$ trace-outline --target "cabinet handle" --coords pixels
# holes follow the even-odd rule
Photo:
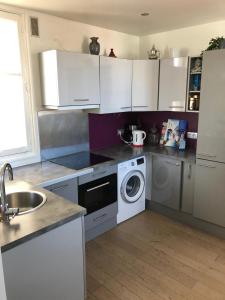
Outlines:
[[[94,217],[94,222],[98,221],[98,220],[103,218],[108,215],[105,213],[103,214],[102,215],[95,218]]]
[[[215,158],[216,156],[217,155],[212,155],[205,153],[197,153],[197,155],[208,157]]]
[[[63,185],[50,189],[51,192],[55,191],[68,187],[68,184],[64,184],[66,185]]]
[[[73,99],[74,102],[87,102],[91,100],[88,99]]]
[[[169,108],[184,108],[184,106],[169,106]]]
[[[136,108],[141,107],[139,108],[144,107],[149,107],[147,106],[132,106],[134,107],[138,107]]]
[[[168,161],[166,161],[167,164],[175,166],[180,166],[181,164],[177,162],[176,163]]]
[[[198,164],[196,165],[208,168],[216,168],[216,166],[209,165],[199,164]]]
[[[188,169],[189,167],[188,175],[188,179],[191,179],[192,171],[192,165],[190,163],[189,165]]]
[[[126,106],[128,107],[120,107],[120,109],[127,109],[132,107],[130,106]]]
[[[97,189],[110,184],[110,182],[107,182],[102,184],[86,190],[88,191],[86,192],[89,192]]]

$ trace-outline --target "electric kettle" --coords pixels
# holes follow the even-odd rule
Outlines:
[[[133,146],[138,147],[140,147],[144,145],[144,140],[146,137],[146,133],[144,131],[140,130],[135,130],[131,133],[133,134]]]

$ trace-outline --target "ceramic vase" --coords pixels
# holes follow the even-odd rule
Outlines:
[[[89,45],[89,49],[91,54],[95,55],[99,55],[100,51],[100,45],[98,41],[98,37],[91,37],[91,39],[90,37],[91,41]]]

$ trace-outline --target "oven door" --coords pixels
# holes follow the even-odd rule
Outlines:
[[[106,176],[90,182],[79,185],[78,194],[78,204],[86,208],[87,212],[87,214],[89,214],[109,205],[117,201],[117,174],[111,174],[113,175]]]

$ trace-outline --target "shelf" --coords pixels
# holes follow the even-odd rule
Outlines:
[[[192,90],[188,92],[191,93],[200,93],[200,90],[195,90],[197,91]]]
[[[198,113],[199,113],[199,110],[189,110],[188,108],[187,112]]]
[[[191,72],[190,75],[198,75],[202,74],[202,72]]]

